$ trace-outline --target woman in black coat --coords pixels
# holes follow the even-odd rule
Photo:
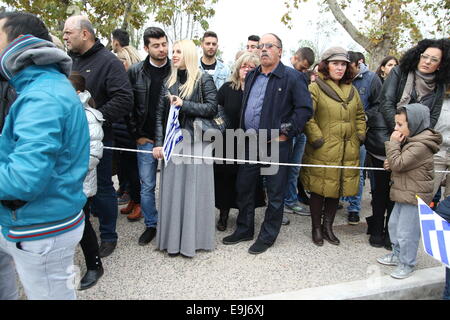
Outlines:
[[[382,168],[385,157],[384,142],[388,140],[395,126],[394,116],[398,107],[413,103],[420,103],[426,105],[430,110],[430,127],[434,128],[440,115],[446,86],[450,79],[449,41],[445,39],[424,39],[414,47],[407,51],[400,61],[400,65],[395,67],[384,81],[380,96],[379,110],[371,110],[367,112],[368,120],[368,130],[366,138],[366,148],[369,154],[368,159],[370,166]],[[375,181],[375,190],[372,201],[373,215],[367,218],[368,225],[369,241],[372,246],[378,247],[383,246],[390,248],[390,243],[387,227],[390,213],[393,205],[389,198],[390,183],[390,173],[381,171],[374,171]],[[385,221],[384,216],[386,209],[388,213]]]
[[[218,92],[217,98],[219,105],[223,106],[225,114],[230,124],[227,129],[231,129],[235,130],[239,128],[239,124],[242,105],[243,92],[246,74],[260,64],[259,57],[253,53],[245,52],[236,62],[230,80],[222,85]],[[227,224],[230,208],[237,208],[236,199],[236,181],[238,168],[239,164],[221,164],[215,163],[214,168],[215,192],[215,207],[219,209],[220,215],[217,225],[218,231],[226,231]],[[256,206],[260,207],[265,205],[265,198],[261,180],[257,187],[257,191],[256,195],[257,199]],[[224,143],[223,153],[223,157],[228,158],[226,147],[226,143]],[[235,149],[232,153],[235,160],[238,157]],[[223,142],[226,141],[224,136]]]

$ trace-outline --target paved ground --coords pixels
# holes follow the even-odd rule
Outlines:
[[[124,215],[119,216],[117,227],[119,237],[118,246],[112,255],[104,259],[105,274],[96,286],[88,290],[78,292],[78,298],[83,300],[104,299],[242,299],[292,291],[315,287],[368,279],[368,286],[372,277],[388,275],[393,268],[379,265],[374,259],[389,252],[383,248],[373,248],[368,243],[367,226],[364,222],[356,226],[347,225],[345,210],[339,210],[335,223],[335,232],[341,241],[341,245],[334,246],[326,242],[323,247],[317,247],[312,243],[310,233],[310,218],[289,214],[291,224],[282,228],[275,245],[262,255],[250,255],[247,251],[252,242],[245,242],[230,246],[222,245],[221,239],[232,232],[237,212],[233,210],[229,222],[232,227],[224,232],[216,232],[216,249],[212,252],[199,252],[195,258],[170,257],[164,252],[157,251],[153,243],[144,247],[137,245],[137,240],[144,229],[143,221],[129,223]],[[422,269],[441,265],[426,255],[420,246],[417,269]],[[363,217],[370,216],[370,196],[365,192],[363,200],[363,209],[361,213]],[[85,272],[81,250],[78,248],[75,262],[81,269],[81,275]],[[263,215],[263,209],[257,210],[256,229],[258,231]],[[93,224],[97,228],[97,220],[93,218]]]

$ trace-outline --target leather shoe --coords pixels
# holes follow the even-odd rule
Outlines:
[[[226,237],[222,239],[223,244],[228,245],[236,244],[243,241],[248,241],[253,240],[253,237],[251,237],[239,236],[234,233],[231,235]]]
[[[257,240],[249,249],[248,252],[251,254],[259,254],[264,252],[271,246]]]
[[[128,221],[132,222],[139,221],[143,216],[141,211],[141,207],[140,204],[135,204],[132,211],[127,217]]]
[[[117,243],[116,241],[110,242],[102,241],[99,250],[99,254],[101,258],[107,257],[108,256],[115,250]]]
[[[152,241],[155,236],[157,231],[156,228],[152,227],[148,228],[146,228],[146,230],[144,232],[139,238],[138,244],[142,246],[146,245]]]
[[[102,266],[98,269],[94,270],[87,270],[86,274],[83,277],[80,282],[80,286],[78,290],[85,290],[90,288],[94,286],[102,276],[104,274],[104,270]]]

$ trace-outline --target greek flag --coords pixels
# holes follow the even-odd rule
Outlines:
[[[169,163],[172,153],[176,145],[183,140],[182,131],[178,119],[180,107],[179,106],[171,105],[168,118],[167,123],[165,138],[163,148],[163,154],[165,161],[165,167]]]
[[[448,267],[450,267],[449,259],[450,255],[450,223],[437,214],[421,199],[417,196],[421,230],[422,234],[423,244],[425,252]]]

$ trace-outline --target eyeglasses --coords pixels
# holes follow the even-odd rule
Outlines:
[[[439,59],[435,57],[430,56],[422,53],[423,54],[420,54],[421,59],[425,60],[425,61],[429,60],[434,64],[436,64],[440,62],[440,59]]]
[[[245,69],[251,70],[255,68],[255,66],[251,66],[243,64],[244,65],[241,65],[240,69],[244,70]]]
[[[263,49],[264,47],[268,49],[272,48],[274,46],[278,48],[280,48],[280,47],[274,44],[270,43],[266,43],[264,44],[260,44],[256,47],[259,49]]]

